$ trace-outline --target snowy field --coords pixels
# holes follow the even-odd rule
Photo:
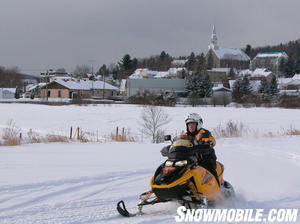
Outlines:
[[[135,211],[139,193],[149,190],[149,181],[158,165],[165,159],[161,157],[159,150],[166,144],[151,144],[140,132],[140,116],[142,107],[131,105],[49,106],[24,104],[0,104],[0,128],[5,127],[8,120],[13,119],[17,126],[25,132],[30,129],[43,133],[68,133],[71,126],[98,133],[99,137],[110,134],[117,127],[129,129],[139,138],[139,142],[121,143],[117,142],[73,143],[26,144],[18,146],[0,146],[0,223],[102,223],[174,223],[174,217],[178,205],[174,203],[168,203],[151,207],[145,207],[145,216],[126,218],[120,217],[116,210],[116,204],[121,198],[125,201],[129,210]],[[217,138],[216,153],[218,158],[225,166],[225,179],[229,180],[235,188],[237,193],[237,200],[228,204],[219,205],[223,207],[272,209],[270,208],[300,208],[300,136],[285,136],[280,134],[285,130],[292,128],[300,130],[300,110],[292,110],[272,108],[253,108],[245,109],[241,108],[181,107],[163,108],[173,120],[166,127],[166,133],[178,134],[184,127],[184,116],[189,112],[197,112],[201,114],[204,120],[204,128],[211,129],[230,120],[241,122],[250,130],[248,135],[238,138]],[[298,223],[300,218],[298,213]]]

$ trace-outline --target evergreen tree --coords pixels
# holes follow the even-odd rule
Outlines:
[[[194,72],[195,75],[203,76],[206,75],[207,71],[207,68],[206,61],[205,57],[203,53],[201,53],[200,56],[198,56]]]
[[[18,99],[20,98],[20,88],[17,86],[15,90],[15,98]]]
[[[244,79],[237,79],[234,84],[233,87],[233,89],[232,96],[235,102],[239,103],[243,103],[247,97],[251,96],[252,92],[252,88],[250,85],[249,79],[246,77],[242,78]]]
[[[210,50],[208,54],[207,63],[207,69],[210,70],[213,68],[214,64],[213,55],[212,56],[212,51]]]
[[[108,75],[109,73],[109,71],[106,65],[104,63],[99,69],[97,73],[99,75]]]
[[[163,61],[170,56],[164,51],[162,51],[159,57],[161,61]]]
[[[269,95],[272,97],[277,96],[279,92],[277,80],[275,76],[274,75],[269,86]]]
[[[264,77],[263,77],[260,83],[259,92],[260,93],[262,94],[262,98],[265,99],[269,97],[269,91],[270,91],[269,87],[269,83],[268,83],[266,78]]]
[[[186,82],[185,87],[189,94],[197,97],[202,98],[211,96],[212,92],[212,89],[213,85],[209,78],[209,76],[207,75],[205,76],[193,75],[189,77]]]
[[[295,73],[294,72],[294,62],[290,57],[286,62],[284,68],[284,73],[286,78],[292,77]]]
[[[252,48],[251,45],[247,44],[246,47],[245,52],[250,58]]]
[[[132,62],[131,58],[129,54],[125,54],[122,59],[119,63],[119,65],[121,69],[121,70],[125,70],[126,72],[126,70],[130,70],[132,66]]]
[[[194,69],[196,62],[196,58],[194,52],[192,52],[188,58],[188,60],[185,65],[188,71],[194,71]]]

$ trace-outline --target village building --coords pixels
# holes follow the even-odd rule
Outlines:
[[[211,37],[211,41],[208,47],[208,51],[206,55],[206,59],[208,64],[212,63],[211,64],[212,68],[235,68],[240,70],[243,69],[248,69],[250,64],[250,59],[248,55],[244,53],[241,49],[235,48],[229,48],[221,47],[218,45],[218,41],[216,33],[215,24],[213,27],[213,31]]]
[[[65,80],[61,79],[59,80],[55,80],[49,83],[41,88],[41,98],[61,98],[78,99],[101,98],[105,99],[109,99],[117,95],[120,89],[107,83],[102,81],[80,80]]]
[[[250,67],[253,71],[254,70],[257,68],[266,68],[276,73],[278,73],[280,64],[282,60],[286,60],[288,59],[288,55],[284,52],[260,52],[255,56],[251,62]]]

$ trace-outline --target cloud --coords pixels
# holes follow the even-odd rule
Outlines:
[[[79,64],[87,64],[90,59],[96,60],[95,67],[99,67],[104,63],[108,64],[119,60],[124,54],[128,53],[135,57],[144,57],[159,53],[164,50],[174,56],[189,55],[192,50],[196,53],[205,52],[209,43],[213,23],[216,24],[218,38],[220,46],[233,47],[243,47],[247,44],[254,46],[262,46],[268,44],[275,44],[300,38],[300,31],[297,27],[300,15],[297,13],[300,3],[296,0],[283,1],[279,0],[253,0],[249,1],[233,0],[220,1],[208,0],[161,0],[85,0],[28,0],[24,1],[10,0],[2,0],[0,11],[0,26],[1,30],[0,49],[0,61],[3,66],[18,66],[25,71],[37,71],[52,68],[64,67],[70,72]]]

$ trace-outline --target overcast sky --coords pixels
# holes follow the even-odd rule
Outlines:
[[[0,0],[0,65],[7,67],[18,66],[24,73],[33,74],[50,69],[64,68],[71,73],[77,65],[87,64],[93,66],[95,71],[104,63],[108,65],[120,60],[124,54],[128,53],[133,57],[139,58],[157,54],[164,50],[172,56],[189,55],[192,51],[198,54],[207,51],[213,23],[216,27],[219,46],[244,48],[248,43],[253,47],[279,43],[300,38],[300,30],[299,26],[300,18],[300,0],[294,0],[142,0]]]

